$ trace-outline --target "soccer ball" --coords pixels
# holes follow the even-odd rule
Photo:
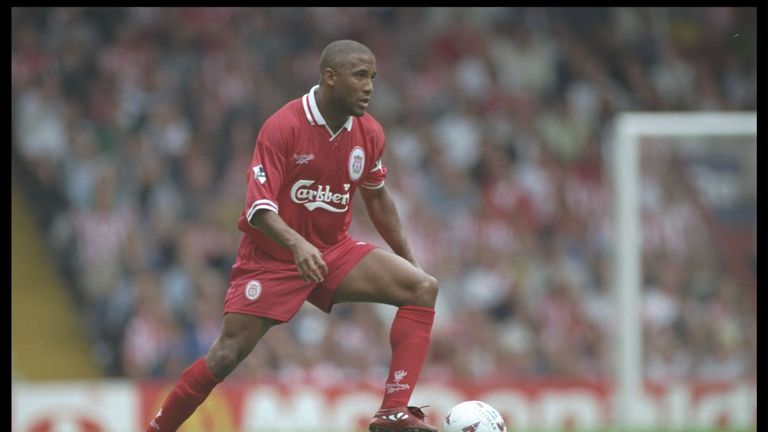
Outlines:
[[[458,404],[451,409],[446,416],[443,423],[443,432],[505,432],[507,431],[503,418],[497,410],[485,402],[473,400],[474,401],[465,401]]]

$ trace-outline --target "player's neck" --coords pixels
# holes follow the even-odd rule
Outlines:
[[[315,96],[317,105],[321,115],[325,121],[327,126],[333,133],[337,133],[347,121],[349,117],[349,114],[339,112],[333,108],[332,104],[330,104],[325,96],[322,87],[317,90]]]

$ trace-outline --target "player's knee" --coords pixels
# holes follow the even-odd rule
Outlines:
[[[210,372],[217,378],[222,379],[230,374],[235,369],[242,359],[242,355],[234,344],[221,343],[218,340],[210,350],[207,356],[207,362]]]
[[[426,273],[424,273],[420,281],[414,286],[413,293],[412,305],[417,306],[430,307],[434,307],[438,291],[438,282],[436,278]]]

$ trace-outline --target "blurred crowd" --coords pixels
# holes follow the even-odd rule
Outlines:
[[[218,334],[224,295],[240,236],[236,221],[244,206],[246,174],[257,132],[266,117],[288,101],[304,94],[319,80],[318,55],[329,41],[348,37],[368,45],[377,57],[378,76],[370,111],[382,124],[389,140],[384,162],[391,171],[386,184],[395,197],[416,258],[441,282],[432,346],[423,376],[429,379],[538,376],[597,378],[610,376],[615,325],[610,259],[613,255],[610,180],[606,161],[606,125],[622,110],[756,110],[756,8],[129,8],[12,8],[12,132],[14,161],[28,173],[41,230],[68,280],[95,358],[108,376],[172,378],[206,351]],[[753,377],[756,372],[756,308],[745,287],[726,264],[698,196],[684,188],[683,173],[661,145],[643,160],[643,313],[645,374],[653,379]],[[313,379],[322,382],[342,378],[383,379],[389,357],[388,333],[394,307],[343,303],[328,316],[308,305],[290,323],[273,328],[233,375],[245,378]],[[352,235],[384,247],[357,200]]]

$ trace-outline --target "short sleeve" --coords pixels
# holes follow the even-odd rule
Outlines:
[[[246,197],[246,217],[249,223],[253,214],[260,209],[266,209],[278,212],[277,196],[284,177],[285,167],[285,159],[281,151],[281,136],[267,122],[257,138],[251,164],[249,168]]]
[[[384,185],[387,173],[387,168],[383,164],[382,159],[377,159],[372,168],[366,175],[363,179],[360,186],[369,189],[377,189],[383,187]]]
[[[386,142],[385,136],[381,125],[373,119],[373,127],[371,128],[370,141],[372,144],[372,151],[375,161],[367,174],[362,178],[360,186],[369,189],[377,189],[384,186],[387,173],[387,169],[382,160],[383,155]]]

